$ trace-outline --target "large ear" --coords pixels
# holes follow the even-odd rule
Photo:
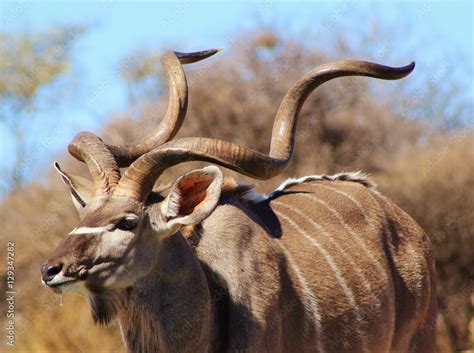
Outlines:
[[[80,215],[82,210],[93,197],[94,195],[94,186],[93,182],[87,179],[81,177],[68,174],[62,170],[57,162],[54,162],[54,166],[60,175],[63,181],[69,188],[72,199],[75,206]]]
[[[209,166],[202,169],[192,171],[178,178],[172,187],[168,195],[161,205],[161,210],[169,228],[176,232],[182,225],[190,225],[199,223],[206,218],[213,212],[217,205],[220,197],[223,180],[223,175],[219,168],[213,166]]]

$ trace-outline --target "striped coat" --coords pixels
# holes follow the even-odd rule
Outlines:
[[[432,352],[434,348],[434,331],[436,312],[434,272],[429,239],[418,225],[405,213],[377,191],[369,180],[358,174],[342,174],[332,177],[307,177],[286,182],[267,197],[263,198],[246,189],[241,198],[234,192],[223,196],[221,204],[199,229],[190,232],[190,239],[214,289],[215,316],[221,339],[215,343],[215,351],[242,352]]]

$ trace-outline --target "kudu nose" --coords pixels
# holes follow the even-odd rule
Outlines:
[[[45,283],[46,283],[54,278],[54,276],[58,274],[62,269],[64,264],[60,263],[55,265],[44,264],[41,269],[42,273],[42,278]]]

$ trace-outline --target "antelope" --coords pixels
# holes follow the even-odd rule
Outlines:
[[[436,315],[436,287],[430,240],[413,219],[377,190],[373,182],[360,172],[289,179],[268,195],[259,194],[253,187],[224,176],[218,165],[257,179],[269,179],[282,173],[289,163],[293,152],[298,114],[305,100],[314,89],[330,79],[346,76],[365,76],[387,80],[401,79],[411,73],[415,64],[396,68],[363,61],[339,61],[317,67],[292,86],[283,99],[275,118],[269,154],[264,154],[234,143],[215,139],[194,137],[173,139],[183,122],[187,106],[187,86],[182,64],[196,62],[215,54],[217,49],[193,53],[166,52],[161,58],[167,70],[170,89],[169,109],[158,128],[140,141],[127,145],[107,145],[93,133],[81,132],[69,145],[70,154],[87,165],[93,181],[71,175],[56,167],[71,194],[80,222],[60,243],[41,269],[43,283],[58,293],[74,290],[86,290],[95,323],[105,325],[115,318],[119,321],[124,344],[128,352],[267,352],[271,353],[390,352],[433,352]],[[181,175],[170,187],[154,190],[155,183],[167,168],[188,161],[203,161],[213,164]],[[120,167],[128,167],[121,176]]]

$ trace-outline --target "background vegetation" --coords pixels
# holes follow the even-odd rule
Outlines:
[[[439,287],[438,345],[440,353],[472,349],[474,342],[474,206],[474,138],[471,101],[459,99],[462,85],[450,76],[450,63],[436,63],[428,78],[414,72],[407,80],[394,83],[357,78],[340,79],[325,85],[310,97],[301,113],[294,159],[286,173],[270,182],[253,182],[261,192],[269,192],[284,179],[291,176],[361,170],[371,173],[380,190],[392,198],[426,230],[433,242]],[[396,65],[407,64],[385,48],[355,45],[343,35],[337,34],[332,38],[335,45],[323,50],[305,36],[305,40],[289,38],[277,29],[265,28],[237,35],[230,50],[207,62],[187,68],[190,87],[190,104],[187,119],[179,136],[206,136],[235,141],[261,151],[268,151],[273,119],[281,99],[291,85],[306,72],[318,65],[338,58],[359,57]],[[77,223],[68,194],[57,176],[52,174],[33,182],[23,182],[21,165],[35,147],[19,136],[16,173],[12,176],[3,176],[10,188],[0,205],[1,243],[13,238],[16,244],[16,303],[17,352],[123,352],[117,324],[107,328],[94,327],[86,300],[74,295],[66,295],[61,307],[59,297],[41,287],[38,269],[60,240]],[[17,127],[28,125],[26,112],[44,99],[40,90],[60,77],[70,61],[65,44],[81,35],[83,29],[75,29],[73,38],[69,29],[49,38],[13,38],[3,33],[0,96],[3,120],[12,122],[12,133],[20,135],[25,131]],[[158,58],[161,50],[134,52],[120,64],[120,75],[127,84],[130,100],[129,110],[116,112],[101,134],[105,140],[115,143],[135,140],[152,129],[164,112],[167,98]],[[68,171],[86,176],[85,167],[65,155],[57,156]],[[163,179],[168,179],[199,164],[193,163],[173,168]],[[5,286],[5,265],[0,265],[1,285]],[[32,67],[45,67],[39,71],[31,72]],[[2,300],[0,307],[3,314],[6,304]]]

